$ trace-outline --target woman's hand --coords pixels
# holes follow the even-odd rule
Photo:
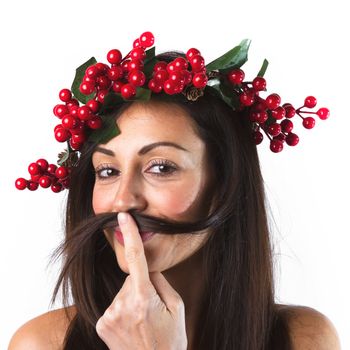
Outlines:
[[[180,296],[171,286],[160,272],[149,273],[142,240],[135,222],[128,213],[118,213],[119,226],[123,234],[125,254],[125,258],[129,268],[129,275],[110,306],[96,324],[96,330],[99,336],[103,340],[110,350],[187,350],[187,339],[185,325],[185,313],[184,304]],[[124,223],[122,217],[126,218]]]

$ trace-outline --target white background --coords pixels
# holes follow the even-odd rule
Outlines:
[[[71,85],[75,68],[92,56],[104,62],[107,50],[118,47],[126,55],[136,37],[146,30],[152,31],[156,38],[157,52],[173,49],[186,50],[191,47],[199,48],[208,63],[237,44],[244,38],[252,39],[249,60],[245,66],[247,77],[253,79],[265,57],[271,63],[266,75],[269,92],[279,92],[283,101],[301,105],[305,96],[313,94],[318,98],[320,105],[330,107],[332,115],[329,120],[318,123],[312,131],[304,130],[298,122],[300,144],[294,148],[288,148],[280,154],[271,154],[266,142],[258,146],[269,199],[275,222],[273,229],[276,245],[277,294],[280,302],[311,306],[327,315],[338,330],[344,349],[350,349],[349,314],[350,309],[349,256],[350,231],[348,225],[350,192],[349,187],[349,51],[349,23],[344,1],[291,1],[254,0],[228,1],[218,0],[206,3],[191,1],[154,2],[150,1],[22,1],[2,2],[0,10],[1,55],[0,59],[1,83],[0,126],[1,130],[0,193],[1,223],[0,248],[0,348],[5,349],[12,334],[24,322],[48,310],[50,297],[59,265],[48,265],[50,255],[62,237],[62,223],[65,194],[56,195],[47,190],[34,192],[14,190],[14,179],[27,175],[27,164],[43,157],[55,162],[57,153],[63,148],[54,140],[52,130],[56,122],[51,110],[58,101],[58,90]]]

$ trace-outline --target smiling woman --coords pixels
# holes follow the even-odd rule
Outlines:
[[[199,98],[177,93],[154,95],[146,101],[124,102],[113,107],[111,122],[121,131],[104,142],[90,140],[82,146],[79,160],[70,173],[71,182],[67,206],[66,238],[60,250],[65,262],[53,297],[61,286],[67,307],[44,315],[29,322],[16,333],[10,346],[11,350],[26,348],[31,343],[35,349],[189,349],[213,350],[234,349],[339,349],[336,332],[325,316],[312,309],[275,304],[272,252],[268,227],[263,183],[255,141],[252,137],[252,122],[244,109],[236,111],[212,89],[203,88],[193,91]],[[156,58],[169,62],[182,56],[178,54],[167,54]],[[272,147],[275,152],[281,141],[276,139]],[[68,301],[71,294],[74,305],[69,306]]]

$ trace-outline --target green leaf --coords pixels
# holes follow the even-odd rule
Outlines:
[[[152,75],[154,66],[158,61],[155,57],[155,47],[152,47],[152,48],[146,51],[146,58],[145,58],[143,71],[147,79],[150,79]]]
[[[100,144],[104,144],[106,143],[114,137],[121,133],[120,132],[113,114],[107,114],[109,115],[105,115],[101,116],[103,124],[102,128],[93,131],[89,138],[89,141],[95,142]]]
[[[247,60],[248,52],[251,40],[245,39],[237,46],[230,50],[220,57],[216,59],[207,65],[206,66],[207,71],[219,70],[224,72],[232,69],[241,67]]]
[[[150,61],[154,59],[155,55],[155,47],[153,47],[147,50],[146,51],[146,57],[144,61],[144,64],[146,64]]]
[[[259,71],[257,75],[259,77],[263,77],[266,71],[269,64],[269,63],[265,58],[264,60],[262,66]]]
[[[106,95],[102,106],[100,110],[100,114],[106,114],[110,113],[120,104],[124,103],[125,101],[121,96],[121,94],[111,92]]]
[[[138,87],[136,92],[136,96],[132,99],[128,100],[125,101],[141,101],[146,101],[150,100],[151,95],[152,91],[148,89],[140,87]]]
[[[90,95],[86,96],[80,92],[79,87],[82,82],[86,69],[90,66],[98,62],[96,60],[93,56],[90,59],[76,69],[76,72],[74,80],[71,87],[71,90],[75,98],[82,103],[85,104],[91,99],[93,98],[95,94],[94,93]]]

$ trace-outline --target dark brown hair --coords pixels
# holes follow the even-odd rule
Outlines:
[[[257,151],[251,135],[251,124],[244,114],[235,112],[220,99],[210,94],[206,93],[195,102],[189,101],[182,95],[154,97],[161,100],[181,107],[194,121],[199,135],[206,145],[210,164],[215,174],[215,202],[209,216],[198,223],[186,223],[162,222],[154,218],[144,218],[141,213],[134,213],[140,225],[161,225],[164,233],[192,232],[210,226],[215,233],[215,239],[209,239],[203,248],[205,278],[207,284],[199,327],[196,331],[196,349],[231,350],[290,349],[289,339],[286,325],[277,310],[274,299],[272,252],[267,220],[264,189]],[[54,301],[61,286],[66,306],[71,298],[75,305],[77,313],[66,334],[65,349],[108,349],[95,332],[96,322],[108,307],[123,284],[126,275],[116,263],[115,255],[101,230],[112,217],[107,214],[94,217],[92,206],[92,192],[95,180],[91,160],[96,144],[85,144],[78,166],[71,172],[71,185],[67,205],[65,241],[56,253],[64,256],[63,266],[53,296]],[[129,107],[129,102],[115,111],[116,115]]]

